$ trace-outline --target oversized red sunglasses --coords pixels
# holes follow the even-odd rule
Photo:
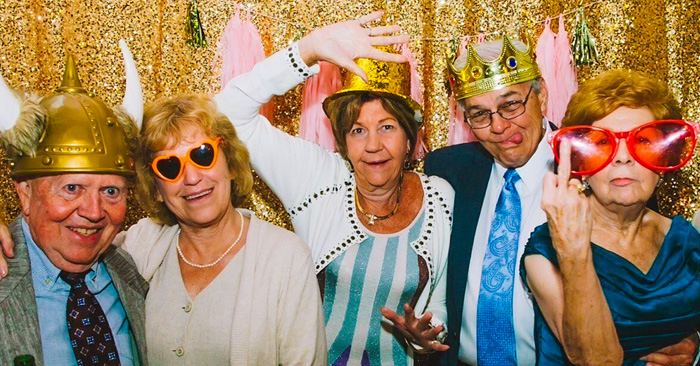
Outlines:
[[[217,159],[221,137],[213,141],[208,139],[195,146],[188,150],[184,156],[175,155],[161,156],[157,157],[152,161],[151,166],[155,174],[161,179],[170,182],[174,182],[180,179],[184,171],[185,164],[189,162],[194,166],[203,169],[208,169],[212,168]]]
[[[614,132],[603,128],[591,126],[573,126],[554,131],[548,135],[548,142],[554,152],[557,162],[559,162],[559,155],[560,145],[563,140],[569,140],[571,145],[571,174],[577,176],[589,176],[601,170],[613,161],[621,139],[624,139],[629,152],[637,162],[648,169],[660,173],[680,169],[691,159],[695,148],[700,127],[698,123],[681,120],[659,120],[648,123],[625,132]]]

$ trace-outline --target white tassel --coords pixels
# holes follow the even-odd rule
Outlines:
[[[144,107],[143,104],[143,93],[136,65],[133,56],[126,43],[123,39],[119,40],[119,45],[121,49],[124,61],[126,84],[124,99],[123,98],[122,106],[127,113],[134,119],[138,128],[140,129],[142,123]]]
[[[20,115],[21,109],[21,102],[12,90],[6,84],[3,77],[0,74],[0,133],[12,129]]]

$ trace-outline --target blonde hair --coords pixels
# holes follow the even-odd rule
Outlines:
[[[222,140],[219,146],[226,158],[228,168],[232,176],[231,185],[231,202],[236,208],[245,201],[252,190],[253,181],[248,150],[238,138],[235,130],[228,118],[219,112],[212,98],[193,94],[168,98],[162,98],[147,107],[144,113],[143,125],[140,131],[136,164],[138,180],[137,193],[140,203],[152,219],[160,224],[173,225],[177,223],[177,218],[164,203],[157,200],[157,178],[151,168],[151,163],[157,152],[167,148],[182,137],[183,132],[192,127],[200,128],[207,136],[213,139],[221,136]]]
[[[621,107],[626,107],[634,109],[647,108],[653,115],[655,119],[681,119],[681,110],[674,96],[664,83],[644,73],[636,71],[618,69],[604,72],[598,76],[584,83],[579,90],[572,97],[568,105],[566,113],[562,123],[562,127],[578,125],[590,125],[606,116]]]

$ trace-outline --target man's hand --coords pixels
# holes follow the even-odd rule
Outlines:
[[[692,366],[694,363],[698,353],[698,347],[700,343],[697,332],[693,334],[676,344],[668,346],[655,352],[641,358],[642,361],[647,361],[647,366],[668,366],[673,365]]]
[[[14,254],[13,247],[14,249],[14,244],[11,238],[10,232],[7,226],[0,220],[0,245],[2,248],[0,255],[0,278],[6,277],[8,273],[8,266],[6,261],[6,257],[14,258]]]

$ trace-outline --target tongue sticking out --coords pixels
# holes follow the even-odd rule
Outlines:
[[[522,134],[518,133],[516,133],[507,140],[506,141],[507,144],[512,144],[516,145],[519,144],[523,141],[523,137]]]

